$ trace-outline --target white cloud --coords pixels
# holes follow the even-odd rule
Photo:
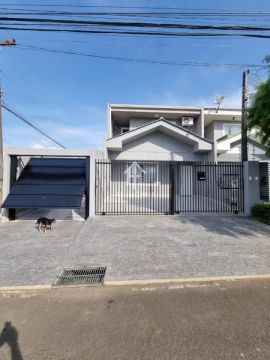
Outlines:
[[[41,144],[37,143],[34,143],[29,146],[32,148],[41,149],[45,148],[45,146]]]
[[[46,149],[44,148],[53,149],[57,149],[57,147],[55,146],[51,146],[51,142],[48,140],[49,141],[44,141],[41,143],[32,143],[30,146],[30,148],[41,149]]]

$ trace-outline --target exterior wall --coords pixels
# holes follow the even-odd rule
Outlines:
[[[211,123],[210,125],[205,128],[205,132],[204,137],[209,140],[214,141],[214,123]]]
[[[224,129],[223,127],[225,122],[219,121],[215,121],[214,124],[214,129],[213,140],[216,141],[223,136],[224,136]]]
[[[144,125],[148,124],[148,123],[156,120],[155,118],[151,119],[133,118],[131,120],[130,118],[129,126],[130,130],[133,130]],[[199,121],[198,119],[194,118],[194,125],[186,128],[190,131],[193,132],[198,135],[201,136],[201,120]],[[175,120],[171,120],[167,119],[166,120],[175,125],[182,127],[182,122],[180,119],[173,121]]]
[[[129,121],[129,126],[130,130],[133,130],[137,128],[145,125],[153,121],[158,120],[154,118],[152,119],[135,118],[131,118]]]
[[[224,124],[240,124],[240,122],[232,121],[223,121],[217,120],[219,121],[213,121],[210,125],[205,128],[205,138],[206,138],[212,141],[215,141],[225,135],[224,132]]]
[[[260,202],[260,183],[259,179],[260,173],[259,166],[259,162],[253,161],[246,161],[248,162],[244,162],[244,202],[245,214],[250,215],[251,211],[251,207]]]
[[[133,141],[123,146],[122,152],[109,152],[109,159],[128,159],[151,160],[167,160],[190,161],[208,161],[208,154],[203,154],[193,153],[193,147],[189,145],[183,143],[167,135],[160,132],[156,132]]]

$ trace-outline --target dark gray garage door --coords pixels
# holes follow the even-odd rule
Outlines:
[[[86,188],[86,159],[42,158],[31,158],[18,179],[12,187],[9,194],[2,205],[3,208],[80,208],[84,192]]]

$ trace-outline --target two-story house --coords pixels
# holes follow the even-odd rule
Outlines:
[[[134,105],[120,105],[110,104],[108,108],[108,135],[105,141],[105,158],[114,159],[167,160],[190,161],[240,161],[241,125],[241,109],[219,109],[203,107],[154,106]],[[264,149],[255,133],[251,133],[249,137],[248,144],[249,160],[267,160]]]

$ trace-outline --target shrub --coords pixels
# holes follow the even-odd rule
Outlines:
[[[259,218],[270,221],[270,203],[260,203],[262,204],[257,204],[252,207],[251,211],[253,216]]]

